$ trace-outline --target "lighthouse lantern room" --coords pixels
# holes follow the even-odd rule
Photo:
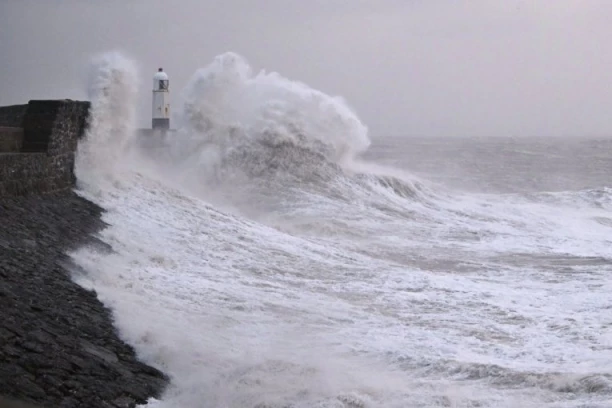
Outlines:
[[[165,130],[169,129],[170,122],[169,89],[169,84],[168,75],[164,72],[162,68],[159,68],[157,73],[153,76],[153,93],[152,116],[152,129],[161,129]]]

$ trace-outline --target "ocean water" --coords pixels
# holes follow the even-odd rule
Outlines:
[[[101,300],[112,309],[119,332],[144,361],[165,371],[172,383],[160,400],[151,399],[147,407],[301,407],[612,407],[612,140],[587,138],[441,139],[405,136],[369,138],[367,129],[346,102],[275,73],[253,72],[242,57],[228,52],[196,72],[182,91],[176,133],[143,138],[134,131],[139,75],[132,60],[112,52],[94,60],[91,77],[92,123],[77,156],[78,192],[107,209],[104,219],[109,225],[100,235],[113,251],[85,246],[70,255],[85,272],[73,276],[77,283],[96,290]]]

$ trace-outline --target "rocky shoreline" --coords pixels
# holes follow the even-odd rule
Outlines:
[[[167,383],[167,378],[159,371],[138,361],[133,348],[121,341],[112,323],[111,314],[97,298],[95,292],[84,289],[71,280],[67,268],[69,261],[66,252],[86,243],[96,242],[92,234],[104,227],[100,217],[103,209],[69,191],[65,191],[41,196],[11,197],[0,197],[0,407],[5,406],[3,397],[28,402],[47,407],[107,407],[129,408],[146,402],[149,397],[159,397]]]

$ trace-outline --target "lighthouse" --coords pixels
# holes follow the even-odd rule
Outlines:
[[[168,75],[164,72],[162,68],[159,68],[157,73],[153,77],[152,125],[152,129],[160,129],[165,130],[169,129],[170,125],[169,86]]]

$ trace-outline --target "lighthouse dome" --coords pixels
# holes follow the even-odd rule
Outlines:
[[[158,72],[156,72],[153,78],[153,89],[154,91],[158,91],[167,92],[169,83],[168,79],[168,75],[164,72],[162,68],[159,68]]]
[[[161,71],[159,71],[154,75],[153,79],[156,80],[168,80],[168,76],[165,72]]]

